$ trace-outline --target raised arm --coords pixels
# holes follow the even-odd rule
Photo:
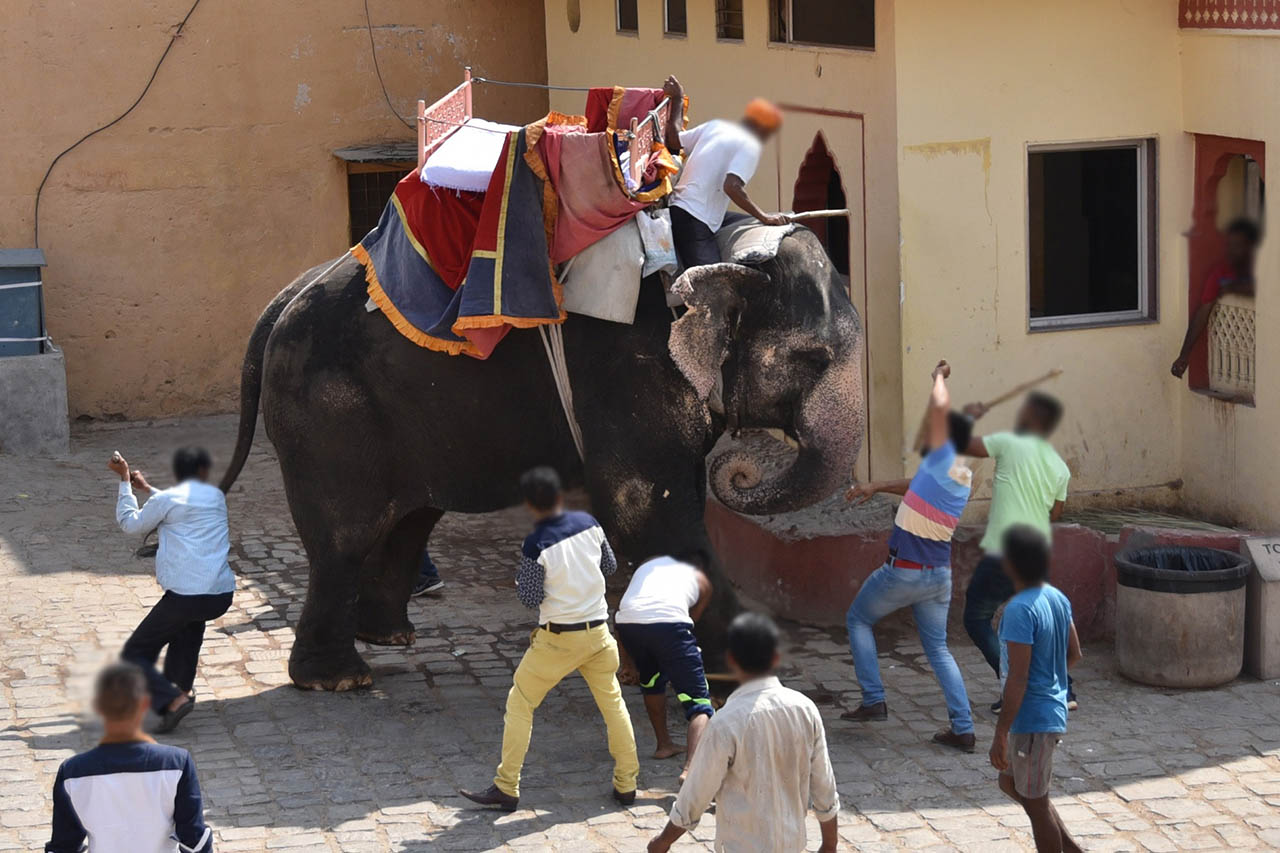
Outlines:
[[[948,417],[951,402],[946,380],[951,373],[950,365],[944,360],[939,361],[932,374],[933,381],[927,410],[928,432],[928,446],[930,450],[941,447],[949,440]]]
[[[677,156],[682,152],[681,138],[684,116],[684,93],[682,85],[674,75],[670,75],[666,80],[663,87],[664,94],[670,103],[670,107],[664,131],[664,143],[670,153]]]
[[[876,481],[855,484],[848,489],[845,495],[846,501],[858,505],[867,502],[874,494],[881,493],[903,496],[910,487],[911,479],[904,479],[881,481]]]

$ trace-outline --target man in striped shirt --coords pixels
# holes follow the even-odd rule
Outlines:
[[[864,501],[877,491],[903,495],[889,543],[889,560],[864,582],[848,612],[847,623],[853,660],[862,692],[862,706],[841,716],[856,721],[887,720],[888,712],[872,626],[896,610],[911,606],[923,648],[945,697],[951,727],[934,735],[933,742],[973,753],[975,746],[974,727],[963,677],[946,644],[947,616],[951,598],[951,539],[970,494],[972,472],[956,454],[968,446],[973,423],[965,416],[950,412],[950,398],[946,383],[951,368],[944,360],[933,370],[933,382],[926,416],[928,440],[923,461],[913,479],[859,485],[849,489],[846,499]]]
[[[94,709],[103,718],[104,734],[98,747],[68,759],[59,768],[53,791],[52,833],[45,853],[79,853],[87,841],[90,853],[210,853],[212,831],[204,824],[201,794],[194,764],[186,749],[156,743],[140,727],[150,705],[146,678],[141,668],[131,663],[121,663],[105,668],[96,681]]]

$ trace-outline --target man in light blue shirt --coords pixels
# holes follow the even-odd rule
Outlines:
[[[230,606],[236,582],[229,565],[229,530],[225,498],[220,489],[206,483],[211,466],[210,454],[203,448],[188,447],[176,451],[172,465],[178,486],[156,491],[138,471],[130,472],[127,461],[116,452],[107,466],[121,478],[115,519],[125,533],[140,536],[158,528],[159,544],[156,560],[156,579],[165,592],[126,643],[120,657],[141,667],[147,677],[153,710],[161,717],[155,732],[171,732],[194,707],[193,685],[206,623],[222,616]],[[150,498],[140,508],[132,489],[149,492]],[[161,649],[167,646],[163,674],[155,668]]]
[[[1048,541],[1040,531],[1028,525],[1016,525],[1008,529],[1002,540],[1003,565],[1016,593],[1005,606],[999,636],[1002,646],[1001,669],[1006,679],[1002,699],[1002,707],[990,753],[990,762],[1000,773],[1000,790],[1020,804],[1030,819],[1037,852],[1080,851],[1049,798],[1053,753],[1067,727],[1068,669],[1082,657],[1069,599],[1048,583],[1050,552]]]

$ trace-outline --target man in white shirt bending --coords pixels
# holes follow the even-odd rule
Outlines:
[[[685,269],[720,262],[721,258],[715,235],[723,223],[730,201],[765,225],[786,225],[790,220],[786,215],[766,213],[751,200],[745,189],[758,167],[763,145],[780,129],[783,115],[777,106],[759,97],[748,103],[740,122],[715,119],[683,131],[684,94],[682,86],[674,76],[669,76],[663,90],[671,102],[664,138],[669,152],[683,155],[684,163],[671,198],[673,240],[680,262]]]
[[[714,713],[706,680],[701,653],[692,630],[711,598],[712,586],[705,573],[708,558],[704,551],[689,551],[677,557],[659,556],[638,566],[622,599],[615,618],[623,657],[623,682],[640,684],[645,706],[657,739],[654,757],[663,760],[684,750],[672,740],[667,725],[666,684],[674,686],[688,722],[686,772],[704,728]]]
[[[806,814],[812,807],[821,829],[820,853],[833,853],[837,848],[838,796],[821,717],[813,702],[797,691],[783,687],[773,673],[779,663],[777,627],[764,615],[744,612],[731,623],[728,634],[728,665],[741,684],[709,724],[662,833],[648,844],[649,853],[664,853],[686,832],[694,828],[713,799],[716,803],[715,851],[759,851],[763,853],[795,853],[806,849]]]
[[[123,659],[138,665],[147,677],[153,710],[161,717],[155,732],[171,732],[194,707],[193,686],[206,623],[223,615],[230,607],[236,582],[228,561],[230,546],[226,501],[221,490],[207,483],[212,461],[207,449],[186,446],[174,454],[173,469],[178,485],[162,490],[154,489],[139,471],[130,472],[129,465],[119,453],[114,453],[108,467],[120,477],[116,519],[124,533],[140,536],[158,528],[159,544],[156,560],[156,578],[165,593],[131,635],[120,654]],[[140,509],[132,489],[151,493]],[[167,646],[163,673],[155,668],[159,653]]]

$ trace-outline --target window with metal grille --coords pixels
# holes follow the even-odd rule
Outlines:
[[[350,245],[355,245],[377,226],[382,213],[398,182],[415,164],[390,166],[386,167],[364,164],[358,170],[354,168],[348,175],[348,195],[350,234]]]
[[[716,0],[715,5],[717,38],[723,40],[740,41],[744,39],[744,21],[742,0]]]
[[[638,33],[638,0],[616,0],[616,30],[621,33]]]
[[[771,40],[775,42],[870,49],[875,47],[875,0],[771,0]]]
[[[1155,317],[1155,143],[1152,139],[1030,146],[1028,157],[1028,219],[1029,325],[1032,330],[1142,322]]]
[[[687,35],[687,15],[686,0],[665,0],[664,9],[664,32],[668,35]]]

